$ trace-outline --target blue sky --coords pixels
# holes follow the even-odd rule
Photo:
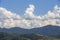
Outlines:
[[[27,9],[29,5],[32,4],[36,7],[35,8],[34,14],[37,15],[43,15],[49,11],[49,10],[53,10],[54,6],[57,5],[59,6],[59,1],[57,0],[1,0],[0,7],[2,7],[6,8],[6,9],[19,14],[21,15],[24,14],[24,13],[26,9],[26,7]]]
[[[1,17],[0,22],[0,27],[3,28],[9,28],[14,27],[27,28],[28,29],[33,28],[42,27],[48,25],[55,25],[60,26],[60,1],[58,0],[0,0],[0,19]],[[35,7],[35,11],[34,9]],[[34,11],[34,15],[33,13]],[[49,11],[50,10],[52,11]],[[48,13],[47,14],[47,12],[48,12]]]

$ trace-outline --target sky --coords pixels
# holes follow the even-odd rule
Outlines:
[[[57,0],[1,0],[0,6],[6,8],[6,9],[19,14],[21,15],[24,14],[25,11],[29,4],[33,4],[35,7],[35,9],[34,14],[37,15],[44,15],[44,14],[48,12],[46,11],[52,10],[55,5],[59,5],[59,1]]]
[[[26,29],[37,28],[43,27],[49,25],[60,26],[60,1],[58,0],[0,0],[0,28],[8,28],[17,27]]]

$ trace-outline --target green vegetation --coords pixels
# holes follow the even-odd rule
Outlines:
[[[38,34],[32,34],[28,35],[28,34],[21,35],[13,34],[9,34],[1,32],[0,33],[0,40],[60,40],[60,36],[50,36],[52,37],[45,36]]]

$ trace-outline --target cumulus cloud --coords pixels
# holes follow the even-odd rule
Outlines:
[[[43,26],[50,25],[53,25],[60,26],[60,22],[59,24],[60,20],[59,22],[60,18],[60,7],[59,7],[56,5],[53,10],[54,11],[48,11],[48,13],[41,17],[43,19],[41,20],[45,20],[44,21],[40,23],[42,23],[44,22],[45,23],[41,25]],[[57,24],[57,22],[58,22],[58,23]]]
[[[34,16],[34,14],[33,13],[35,8],[34,5],[32,5],[32,4],[28,6],[30,7],[26,9],[24,16],[26,18],[33,18]]]
[[[18,27],[28,29],[34,28],[41,27],[48,25],[53,25],[60,26],[60,7],[59,7],[56,5],[53,10],[54,11],[48,11],[45,15],[41,16],[35,16],[34,13],[35,6],[31,4],[30,4],[28,8],[26,9],[25,13],[21,16],[16,13],[14,13],[10,11],[9,11],[6,9],[2,7],[0,7],[0,28],[5,28]]]

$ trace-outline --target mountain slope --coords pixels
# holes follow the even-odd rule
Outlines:
[[[4,28],[0,28],[0,32],[4,32],[17,34],[36,34],[49,35],[60,35],[60,27],[58,26],[56,26],[48,25],[43,27],[31,29],[25,29],[19,28],[17,27],[8,29]]]

